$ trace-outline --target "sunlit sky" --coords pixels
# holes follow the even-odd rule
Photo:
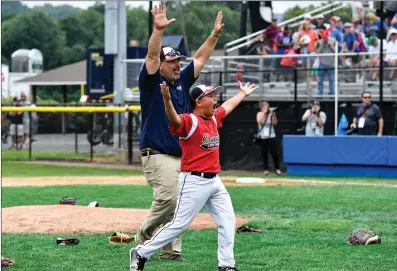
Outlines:
[[[96,1],[22,1],[22,3],[30,7],[36,6],[40,6],[46,4],[46,3],[54,5],[61,5],[66,4],[84,9],[94,4]],[[281,13],[285,12],[289,8],[298,5],[301,7],[305,7],[311,4],[317,4],[325,1],[272,1],[273,11],[275,13]],[[127,1],[127,5],[135,7],[140,6],[145,7],[143,8],[148,8],[149,4],[149,1]],[[155,4],[159,1],[154,1]]]

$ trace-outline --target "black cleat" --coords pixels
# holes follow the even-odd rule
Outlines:
[[[140,256],[137,252],[136,248],[132,248],[130,251],[130,271],[142,271],[144,270],[144,266],[147,260],[146,258]]]

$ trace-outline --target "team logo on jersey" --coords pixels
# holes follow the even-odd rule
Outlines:
[[[182,91],[182,86],[180,85],[179,84],[176,88],[177,90]]]
[[[199,146],[205,150],[207,150],[211,148],[219,147],[219,135],[211,137],[212,136],[208,136],[210,135],[206,133],[203,137],[202,142],[203,143]]]

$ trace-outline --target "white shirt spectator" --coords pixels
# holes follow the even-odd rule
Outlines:
[[[323,126],[321,127],[319,127],[317,121],[316,122],[317,116],[313,114],[311,114],[311,109],[307,109],[304,114],[303,117],[309,117],[306,122],[306,127],[305,131],[306,136],[323,136],[324,132],[324,126],[326,122],[326,115],[324,112],[320,111],[319,116],[322,122],[323,122]]]
[[[263,124],[258,125],[258,131],[263,127],[263,128],[258,135],[261,139],[274,138],[276,137],[274,124],[272,123],[272,119],[271,114],[268,114],[266,119]],[[262,115],[261,116],[264,114],[262,111],[257,113]],[[262,126],[264,125],[264,127]]]
[[[393,41],[392,40],[387,43],[386,50],[386,60],[388,61],[393,60],[397,60],[397,39]]]
[[[352,18],[356,17],[360,19],[362,19],[362,17],[360,17],[360,13],[359,12],[361,8],[361,16],[363,16],[363,5],[361,1],[351,1],[350,3],[352,11]]]
[[[373,45],[368,46],[368,52],[371,53],[376,53],[380,54],[380,48],[381,46],[379,38],[378,40],[378,44],[375,46],[371,46]],[[383,40],[384,52],[386,51],[386,44],[387,46],[386,40]],[[383,60],[386,61],[388,60],[386,60],[386,56],[385,54]],[[374,57],[376,55],[370,55],[370,57]]]

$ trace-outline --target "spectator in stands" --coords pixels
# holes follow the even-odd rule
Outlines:
[[[303,24],[308,21],[309,23],[310,21],[311,29],[315,29],[316,28],[315,24],[313,24],[312,20],[313,20],[312,16],[310,14],[306,14],[304,17],[304,21],[301,26],[299,30],[301,31],[303,28]]]
[[[344,25],[343,22],[340,17],[337,17],[336,20],[336,27],[342,34],[343,32]]]
[[[326,30],[326,27],[324,23],[324,16],[325,15],[321,14],[317,16],[316,19],[315,24],[314,22],[315,27],[314,28],[316,31],[320,31],[322,29]]]
[[[275,127],[278,123],[276,112],[270,108],[269,102],[263,101],[261,107],[261,111],[257,113],[258,133],[259,138],[260,142],[261,151],[263,162],[264,174],[267,175],[269,174],[269,169],[268,158],[269,152],[272,157],[277,176],[281,174],[280,167],[280,162],[278,152]]]
[[[267,27],[263,33],[264,37],[266,37],[267,41],[268,41],[268,45],[271,50],[271,54],[275,54],[273,47],[275,42],[275,39],[278,33],[282,31],[281,30],[279,26],[277,24],[277,17],[272,17],[271,21],[272,19],[271,25]],[[272,59],[272,68],[275,69],[276,67],[276,59]],[[266,79],[268,79],[265,81],[270,81],[270,73],[267,73]]]
[[[352,18],[356,17],[357,18],[358,18],[360,22],[363,21],[364,16],[364,12],[363,5],[361,1],[350,1],[350,5],[352,10]]]
[[[280,63],[280,65],[286,73],[287,77],[286,81],[292,81],[293,79],[294,74],[292,70],[298,64],[299,58],[297,57],[287,57],[287,55],[294,55],[299,54],[299,48],[295,45],[293,45],[292,48],[287,49],[285,52],[285,57],[283,57]]]
[[[37,140],[33,139],[33,135],[31,135],[29,131],[30,129],[30,125],[29,112],[25,111],[23,115],[23,127],[24,133],[21,144],[24,145],[25,145],[27,139],[29,138],[29,141],[34,142]],[[21,97],[20,95],[21,106],[31,106],[31,104],[29,100],[27,100],[27,97],[25,93],[23,92],[21,92]],[[37,118],[37,113],[35,112],[31,112],[32,124]]]
[[[324,80],[324,75],[327,74],[329,82],[329,95],[334,95],[335,76],[334,75],[335,71],[334,66],[335,68],[335,62],[334,57],[330,56],[319,56],[318,77],[318,94],[321,95],[323,94]],[[316,45],[316,53],[321,54],[325,53],[327,54],[335,52],[335,44],[333,40],[329,41],[329,31],[322,29],[320,32],[320,38]]]
[[[266,37],[266,38],[268,42],[268,46],[272,49],[277,35],[281,30],[279,26],[277,24],[277,17],[272,17],[272,21],[270,26],[267,27],[263,33],[264,37]]]
[[[291,47],[292,41],[292,37],[290,33],[288,25],[284,26],[283,31],[277,34],[274,45],[273,50],[277,55],[284,55],[287,49]],[[275,59],[276,65],[276,80],[278,83],[279,79],[279,72],[278,72],[282,67],[280,64],[282,59],[281,58],[277,58]],[[283,73],[284,76],[284,80],[287,80],[287,74]]]
[[[378,53],[378,55],[370,55],[368,60],[366,61],[366,65],[368,66],[375,67],[379,67],[380,63],[380,41],[377,37],[373,36],[372,36],[368,38],[368,52],[371,53]],[[379,72],[379,68],[377,68],[372,71],[371,72],[371,80],[376,80],[378,76]],[[386,52],[386,43],[384,40],[384,52]],[[384,56],[384,61],[387,62],[386,57],[386,53]]]
[[[358,17],[353,17],[352,20],[352,27],[354,32],[356,33],[360,33],[364,34],[364,30],[362,25],[361,22]]]
[[[22,111],[20,112],[8,112],[6,116],[7,120],[8,118],[10,122],[10,134],[12,137],[12,144],[10,148],[11,149],[13,148],[18,149],[22,149],[23,145],[21,144],[24,132],[23,121],[23,113]],[[14,106],[21,106],[21,103],[16,96],[13,100]]]
[[[359,53],[360,51],[359,41],[357,38],[356,32],[355,34],[352,29],[352,24],[348,23],[344,24],[343,46],[343,51],[349,53]],[[358,65],[359,61],[359,56],[357,55],[352,55],[354,56],[350,56],[346,57],[346,65],[355,67]],[[355,82],[359,83],[361,79],[360,80],[359,72],[356,72],[356,78]],[[348,82],[352,82],[355,80],[347,79],[345,80]]]
[[[394,29],[394,28],[390,30],[390,40],[387,44],[386,49],[386,57],[387,63],[389,67],[396,67],[397,65],[397,29]],[[390,72],[389,79],[392,80],[394,75],[395,69],[392,69]]]
[[[391,21],[391,27],[395,29],[397,29],[397,12],[396,12]]]
[[[329,21],[330,23],[330,27],[328,30],[330,31],[330,35],[329,37],[336,40],[337,41],[339,46],[338,48],[338,52],[341,52],[342,48],[343,39],[343,35],[342,33],[336,25],[336,23],[340,21],[340,18],[336,16],[332,16]]]
[[[315,50],[315,46],[316,42],[318,39],[318,35],[316,31],[311,28],[311,24],[310,21],[306,21],[303,23],[303,27],[302,29],[299,33],[298,40],[298,45],[302,47],[301,53],[304,54],[309,54]]]
[[[358,129],[358,135],[375,135],[382,136],[383,132],[384,121],[380,110],[378,106],[371,103],[371,93],[368,91],[364,91],[361,96],[362,98],[362,104],[358,106],[355,112],[355,116],[350,127],[353,129]]]
[[[368,12],[365,18],[365,32],[366,36],[376,36],[379,38],[383,38],[383,39],[387,36],[381,37],[380,36],[381,26],[381,22],[380,18],[375,15],[374,13],[370,12]],[[383,22],[384,34],[386,35],[388,28],[386,21]]]
[[[306,122],[306,126],[305,131],[306,136],[323,136],[324,134],[324,126],[326,122],[326,114],[322,111],[321,110],[320,103],[315,101],[316,102],[312,102],[311,107],[310,109],[307,109],[302,117],[302,121]]]

